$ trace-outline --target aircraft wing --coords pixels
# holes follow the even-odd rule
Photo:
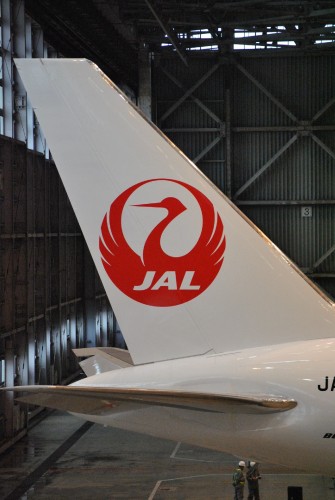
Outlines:
[[[21,387],[4,388],[5,391],[24,392],[28,394],[19,397],[16,401],[67,411],[84,414],[100,415],[123,406],[140,406],[144,405],[170,407],[189,410],[224,413],[257,414],[266,414],[286,411],[295,408],[298,404],[293,400],[274,396],[226,395],[190,392],[179,390],[161,390],[151,389],[69,386],[19,386]]]

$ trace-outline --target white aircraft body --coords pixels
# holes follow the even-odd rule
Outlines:
[[[94,64],[85,60],[16,60],[16,65],[53,156],[130,351],[87,349],[76,353],[80,356],[93,355],[81,363],[88,377],[69,386],[32,386],[21,388],[28,392],[18,400],[70,411],[87,420],[228,452],[251,460],[281,464],[331,476],[335,475],[335,305],[316,287],[152,124],[144,117]]]

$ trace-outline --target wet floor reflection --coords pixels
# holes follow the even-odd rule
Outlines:
[[[197,500],[219,500],[233,496],[231,477],[236,464],[236,458],[228,454],[216,452],[166,440],[156,439],[143,435],[86,423],[71,415],[58,412],[54,412],[30,430],[28,435],[0,457],[0,500],[59,500],[63,499],[100,500],[134,499],[139,500],[172,500],[188,499]],[[298,470],[288,470],[283,467],[261,464],[262,481],[261,486],[261,497],[276,500],[287,498],[287,489],[289,485],[302,486],[304,491],[304,498],[312,500],[335,500],[335,493],[331,479],[319,476],[301,474]]]
[[[6,451],[0,457],[0,498],[5,499],[22,481],[26,477],[30,474],[52,453],[71,435],[81,426],[83,422],[68,414],[64,414],[59,412],[48,413],[48,417],[31,429],[27,435]]]

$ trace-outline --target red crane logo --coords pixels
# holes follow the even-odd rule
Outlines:
[[[175,306],[190,301],[206,290],[216,277],[223,263],[226,240],[222,220],[209,199],[197,189],[183,182],[172,179],[152,179],[137,184],[129,188],[117,197],[112,203],[102,222],[99,243],[102,262],[106,272],[115,286],[128,296],[137,301],[147,305],[160,307]],[[124,209],[131,195],[145,184],[154,183],[158,181],[167,187],[174,183],[186,190],[196,201],[199,207],[202,220],[202,225],[199,238],[193,248],[182,256],[169,255],[162,247],[162,236],[169,225],[188,209],[177,197],[160,195],[160,201],[142,204],[132,205],[140,210],[141,207],[164,208],[167,214],[151,231],[145,242],[142,256],[133,250],[125,238],[122,226],[122,217]]]

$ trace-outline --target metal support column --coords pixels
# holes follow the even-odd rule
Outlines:
[[[26,92],[21,80],[18,76],[16,68],[14,68],[14,79],[15,83],[14,90],[15,95],[14,100],[15,109],[14,136],[19,140],[26,142],[27,134],[27,119]],[[22,58],[26,57],[25,19],[24,4],[22,0],[13,0],[13,30],[12,34],[13,40],[13,50],[15,57]]]
[[[3,85],[4,132],[3,133],[8,137],[13,137],[13,97],[12,86],[13,80],[12,41],[12,34],[11,30],[12,16],[11,2],[2,0],[1,5],[2,42],[3,69],[2,73]]]
[[[6,386],[14,386],[14,346],[12,340],[7,340],[5,343],[5,376]],[[14,414],[13,410],[14,400],[14,396],[13,392],[8,392],[5,396],[5,434],[8,439],[13,436],[14,429],[13,420]]]
[[[139,50],[139,82],[138,101],[138,105],[148,119],[151,120],[152,116],[152,105],[151,74],[151,66],[150,55],[149,51],[148,46],[142,43]]]
[[[94,284],[95,280],[95,271],[91,261],[90,256],[87,249],[85,249],[85,254],[84,258],[85,266],[84,265],[85,271],[85,304],[84,308],[85,312],[85,320],[86,342],[88,347],[94,347],[96,344],[96,315],[95,296],[94,292],[95,288]]]

